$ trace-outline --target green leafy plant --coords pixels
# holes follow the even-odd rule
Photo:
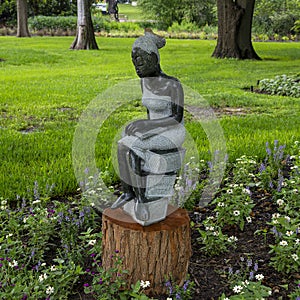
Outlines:
[[[166,287],[168,292],[168,296],[170,296],[166,299],[173,299],[173,297],[175,297],[174,299],[178,299],[185,300],[192,299],[192,294],[194,286],[194,282],[187,278],[182,286],[177,285],[179,284],[174,284],[172,278],[168,280],[167,280],[165,284]]]
[[[289,96],[299,98],[300,96],[300,84],[299,77],[295,76],[279,75],[274,77],[276,78],[274,79],[263,79],[259,81],[259,87],[260,91],[270,93],[268,94],[274,95]]]
[[[288,295],[291,300],[295,299],[298,300],[300,299],[300,282],[298,282],[296,283],[296,287],[293,291],[293,292]]]
[[[217,222],[215,217],[211,216],[204,220],[202,225],[203,229],[197,225],[195,227],[198,232],[199,232],[200,236],[197,240],[199,243],[203,244],[202,250],[209,256],[218,255],[225,252],[229,251],[230,248],[236,248],[236,242],[238,241],[237,237],[233,236],[228,237],[227,235],[223,233],[220,226],[216,224]]]
[[[222,227],[225,225],[235,225],[239,226],[242,231],[245,225],[246,221],[250,223],[251,219],[250,214],[254,205],[252,200],[250,196],[250,192],[249,188],[235,184],[230,186],[231,188],[226,189],[224,193],[212,202],[217,205],[215,209],[217,216],[217,224]]]
[[[282,171],[286,157],[285,156],[285,145],[278,145],[278,140],[275,139],[273,149],[271,149],[268,142],[266,144],[266,156],[263,163],[260,164],[259,168],[259,172],[257,173],[257,177],[260,181],[258,185],[267,190],[275,189],[280,190],[281,188],[283,176],[282,175]]]
[[[235,295],[228,297],[223,293],[219,300],[223,300],[227,299],[234,300],[260,299],[264,299],[272,294],[272,288],[265,286],[262,282],[264,278],[263,274],[258,273],[258,263],[253,261],[253,259],[249,257],[248,258],[240,257],[239,268],[235,270],[231,267],[229,267],[227,275],[230,285],[232,290]]]

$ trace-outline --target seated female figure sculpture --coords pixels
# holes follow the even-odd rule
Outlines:
[[[167,203],[165,199],[172,194],[177,173],[180,168],[184,151],[181,147],[185,138],[185,129],[183,125],[184,99],[182,86],[176,78],[169,76],[162,72],[160,65],[160,58],[158,49],[163,47],[166,43],[165,39],[155,34],[150,30],[146,28],[144,36],[139,37],[133,44],[131,57],[137,74],[141,79],[142,103],[147,109],[147,119],[137,120],[126,126],[123,138],[118,141],[118,161],[123,193],[110,208],[115,209],[124,205],[125,212],[127,203],[132,202],[135,219],[147,223],[140,223],[148,225],[165,218]],[[161,210],[162,206],[158,205],[163,198],[165,212],[163,217],[156,218],[151,216],[153,214],[152,210]]]

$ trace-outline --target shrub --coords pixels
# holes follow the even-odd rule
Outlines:
[[[31,18],[28,19],[28,23],[31,30],[37,31],[45,29],[50,30],[57,30],[59,29],[67,31],[68,30],[75,30],[77,25],[77,17],[74,16],[62,17],[38,16]]]
[[[280,75],[275,77],[275,79],[264,79],[259,81],[259,87],[260,91],[270,93],[268,94],[275,95],[290,96],[298,98],[300,97],[300,80],[299,76],[294,76]]]

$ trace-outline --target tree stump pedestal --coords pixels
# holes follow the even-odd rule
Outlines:
[[[150,281],[150,288],[146,289],[145,293],[150,296],[154,296],[166,294],[167,290],[165,285],[166,281],[172,278],[173,282],[179,285],[183,285],[188,272],[189,261],[191,256],[191,245],[190,220],[187,212],[183,209],[170,206],[168,208],[168,216],[163,221],[147,226],[143,226],[137,223],[120,208],[115,210],[109,208],[104,210],[102,218],[102,230],[103,236],[102,245],[103,249],[102,262],[104,268],[108,269],[113,267],[113,261],[110,257],[118,251],[123,260],[123,269],[129,272],[126,276],[127,288],[139,280]]]

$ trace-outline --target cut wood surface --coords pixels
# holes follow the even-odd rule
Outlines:
[[[188,270],[189,261],[191,254],[190,220],[187,212],[183,209],[169,206],[167,218],[161,222],[153,224],[149,226],[143,226],[137,223],[121,209],[107,209],[103,212],[102,223],[102,228],[103,236],[102,245],[103,249],[102,262],[105,269],[113,267],[113,261],[111,257],[118,250],[119,254],[123,259],[123,269],[129,272],[126,279],[128,287],[139,280],[150,281],[151,286],[146,291],[147,294],[152,296],[165,294],[167,291],[165,285],[166,280],[172,278],[176,284],[182,285],[185,281]]]

